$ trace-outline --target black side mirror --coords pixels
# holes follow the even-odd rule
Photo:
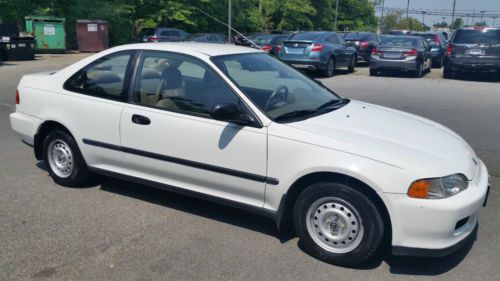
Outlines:
[[[241,112],[239,106],[235,103],[226,103],[222,104],[218,104],[213,107],[210,114],[211,118],[216,120],[223,121],[240,125],[251,125],[255,124],[255,119],[251,116],[247,114]]]

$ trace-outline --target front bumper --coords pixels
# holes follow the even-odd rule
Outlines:
[[[397,255],[440,256],[446,255],[459,248],[473,232],[477,224],[478,218],[478,211],[486,201],[489,185],[489,178],[487,169],[482,161],[479,161],[476,175],[466,190],[454,196],[444,199],[416,199],[410,198],[405,194],[384,194],[384,200],[387,204],[392,222],[392,239],[393,253]]]
[[[416,71],[417,67],[417,62],[416,57],[408,57],[403,60],[385,59],[380,58],[380,56],[371,56],[370,61],[370,68],[380,70],[389,70],[412,71]]]
[[[459,57],[448,57],[445,62],[445,67],[453,71],[474,72],[489,72],[491,73],[500,72],[500,59],[479,58]]]

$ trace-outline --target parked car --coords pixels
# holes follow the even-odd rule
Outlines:
[[[138,43],[145,42],[152,42],[151,37],[153,37],[155,33],[155,28],[142,28],[136,38],[136,42],[140,42]]]
[[[411,35],[412,31],[410,30],[393,30],[389,32],[388,35]]]
[[[379,46],[378,46],[372,50],[370,62],[370,76],[377,76],[379,71],[392,70],[407,72],[413,72],[415,77],[419,78],[422,77],[424,71],[431,71],[432,61],[430,51],[431,49],[421,37],[413,36],[391,36],[382,40]]]
[[[344,36],[345,41],[347,42],[349,46],[353,47],[357,50],[358,56],[358,60],[362,59],[367,62],[369,62],[370,57],[372,49],[376,47],[380,42],[379,36],[375,33],[369,32],[352,32],[354,33],[349,33]]]
[[[469,71],[473,72],[496,73],[500,80],[500,28],[474,28],[461,28],[456,31],[448,46],[443,73],[444,78],[450,78],[456,72]]]
[[[252,43],[247,39],[249,38],[257,34],[258,33],[247,33],[249,34],[244,34],[244,36],[243,36],[239,34],[235,35],[233,39],[233,43],[236,45],[247,46],[252,46]]]
[[[442,32],[415,32],[411,35],[423,38],[426,42],[431,48],[430,52],[431,52],[432,63],[435,68],[441,68],[443,65],[447,50],[447,42]]]
[[[186,37],[183,41],[191,42],[212,43],[216,43],[223,44],[227,42],[227,38],[224,34],[218,33],[196,33],[190,35]]]
[[[339,67],[347,67],[349,72],[354,72],[357,59],[357,52],[355,48],[349,47],[344,39],[338,34],[333,32],[317,31],[312,32],[301,32],[292,36],[287,40],[283,42],[283,48],[280,52],[280,59],[288,63],[297,68],[309,70],[320,70],[323,76],[328,77],[333,76],[335,69]]]
[[[251,36],[249,39],[254,42],[257,46],[255,46],[259,48],[262,50],[267,52],[272,55],[277,56],[279,56],[279,52],[280,52],[283,46],[283,41],[287,40],[290,36],[290,34],[256,34],[258,35]]]
[[[486,201],[489,187],[487,167],[460,136],[443,126],[427,119],[380,106],[343,98],[294,69],[259,50],[231,45],[186,43],[154,44],[150,43],[118,46],[86,58],[60,71],[24,75],[16,90],[16,111],[10,115],[11,126],[23,142],[33,147],[36,158],[45,162],[49,173],[58,185],[81,186],[89,177],[91,172],[211,200],[263,214],[274,219],[278,226],[293,225],[304,249],[318,259],[344,266],[359,265],[372,257],[389,242],[395,255],[442,256],[452,252],[471,239],[478,220],[478,211]]]
[[[183,40],[190,34],[182,30],[173,28],[157,27],[155,31],[155,34],[151,37],[150,38],[151,42],[178,42]]]

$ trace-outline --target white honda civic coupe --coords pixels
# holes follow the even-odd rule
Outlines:
[[[236,46],[198,43],[158,43],[128,45],[112,48],[84,59],[60,71],[25,75],[20,82],[16,95],[16,111],[10,115],[11,126],[25,143],[33,146],[36,158],[45,161],[55,182],[64,186],[80,186],[93,172],[207,199],[256,212],[273,218],[280,227],[293,225],[304,249],[314,257],[337,265],[352,266],[360,264],[371,258],[384,243],[390,243],[395,255],[442,256],[453,252],[472,236],[478,222],[478,211],[486,202],[489,186],[488,170],[462,138],[444,126],[418,116],[371,104],[343,98],[289,66],[259,50]]]

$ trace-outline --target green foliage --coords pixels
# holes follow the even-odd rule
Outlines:
[[[481,21],[483,22],[477,22],[473,25],[476,26],[488,26],[487,22],[485,21]]]
[[[455,30],[461,27],[464,23],[463,19],[461,18],[456,18],[453,23],[452,25],[452,29]]]
[[[134,36],[144,27],[155,27],[159,25],[179,28],[189,32],[227,32],[227,27],[202,14],[196,7],[224,22],[228,21],[228,0],[35,0],[0,0],[0,21],[7,23],[16,23],[22,30],[24,26],[24,17],[28,15],[48,15],[66,18],[67,45],[74,48],[76,35],[75,25],[77,19],[97,19],[109,21],[110,29],[110,45],[124,44],[133,41]],[[265,32],[273,30],[335,30],[335,10],[336,0],[232,0],[233,13],[232,20],[234,28],[241,32]],[[338,30],[376,30],[377,20],[374,7],[379,4],[380,0],[339,0]]]
[[[407,19],[405,16],[403,19],[402,13],[398,12],[392,12],[384,16],[381,26],[381,31],[385,33],[393,30],[405,30],[426,31],[431,29],[419,21],[418,19],[410,17]]]
[[[437,28],[446,28],[448,27],[448,23],[444,21],[443,22],[434,24],[433,26]]]

